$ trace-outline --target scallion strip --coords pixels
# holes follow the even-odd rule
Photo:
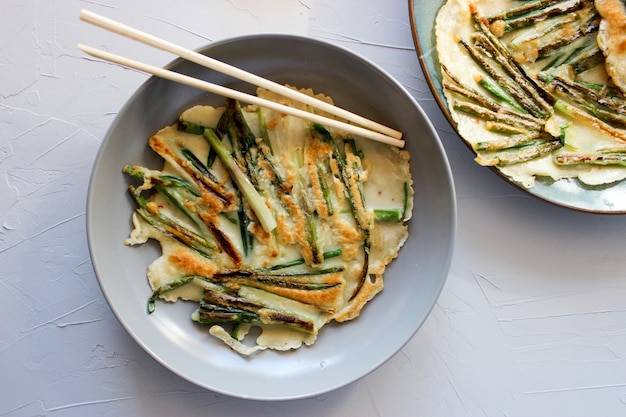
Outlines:
[[[204,137],[215,151],[223,164],[228,171],[231,177],[256,215],[261,225],[266,232],[270,232],[277,226],[275,218],[267,205],[264,197],[260,195],[251,183],[249,179],[243,172],[241,168],[239,167],[230,153],[212,129],[206,128],[203,133]]]

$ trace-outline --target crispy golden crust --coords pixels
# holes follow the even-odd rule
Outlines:
[[[167,259],[170,264],[184,275],[195,275],[209,277],[218,272],[219,271],[219,267],[213,263],[194,255],[188,250],[180,248],[174,250],[169,253]]]
[[[626,93],[626,6],[622,0],[595,0],[595,6],[602,18],[598,36],[598,44],[603,51],[606,58],[606,68],[613,81],[622,91]]]
[[[321,283],[333,285],[327,289],[319,291],[315,291],[289,288],[277,288],[270,285],[258,284],[257,288],[270,290],[275,294],[310,305],[314,306],[328,313],[334,313],[341,305],[345,282],[341,273],[339,273],[325,275],[319,282]]]
[[[334,320],[338,322],[343,322],[355,319],[360,313],[365,304],[373,298],[377,294],[384,288],[382,276],[377,276],[373,275],[366,279],[363,286],[355,298],[348,303],[342,310],[333,316]]]

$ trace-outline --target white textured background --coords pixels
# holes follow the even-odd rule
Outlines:
[[[178,0],[174,2],[147,0],[0,0],[0,416],[200,416],[512,416],[626,416],[626,217],[581,214],[529,198],[486,169],[477,166],[439,111],[425,82],[412,42],[407,2],[398,0]],[[78,42],[117,51],[162,66],[173,57],[81,23],[77,17],[81,7],[133,25],[191,48],[232,35],[259,32],[283,32],[313,36],[345,46],[375,61],[403,83],[433,119],[451,160],[457,189],[459,217],[456,250],[447,284],[434,310],[414,339],[396,356],[374,373],[340,390],[316,398],[280,403],[254,402],[229,398],[198,388],[166,370],[139,347],[119,325],[100,292],[90,263],[85,232],[85,201],[91,166],[103,135],[125,101],[147,77],[142,74],[88,59],[75,48]]]

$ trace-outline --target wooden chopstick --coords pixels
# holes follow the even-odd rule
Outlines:
[[[91,24],[165,51],[170,52],[190,61],[274,92],[334,115],[366,128],[397,139],[402,139],[402,133],[391,128],[338,107],[261,77],[207,56],[115,21],[87,10],[81,10],[80,19]]]
[[[222,86],[194,78],[189,76],[117,55],[81,44],[77,47],[91,56],[128,67],[166,79],[250,104],[256,105],[324,125],[328,127],[339,129],[352,134],[398,147],[404,147],[404,141],[372,130],[298,109]]]

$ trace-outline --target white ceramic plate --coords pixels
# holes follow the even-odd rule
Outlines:
[[[174,122],[183,109],[198,103],[221,105],[223,98],[152,77],[132,96],[110,128],[103,142],[92,173],[87,206],[87,229],[92,260],[101,288],[113,311],[130,335],[151,355],[178,375],[210,390],[242,398],[273,400],[301,398],[320,394],[348,384],[376,369],[406,344],[425,320],[439,295],[447,275],[452,251],[456,214],[454,191],[448,162],[436,133],[421,109],[404,88],[378,67],[343,49],[312,39],[281,35],[260,35],[230,39],[212,44],[200,51],[267,78],[331,95],[339,105],[403,131],[410,151],[415,192],[414,214],[410,224],[410,238],[385,275],[385,290],[368,304],[359,318],[351,322],[324,326],[315,345],[290,352],[266,351],[246,360],[208,334],[208,329],[191,323],[190,314],[197,307],[192,303],[160,304],[153,315],[146,314],[146,302],[150,294],[145,268],[161,253],[158,243],[126,248],[123,243],[131,229],[130,217],[135,207],[127,192],[127,180],[120,171],[125,164],[132,163],[158,168],[163,164],[147,146],[147,138],[160,128]],[[255,91],[253,87],[179,59],[168,66],[177,71],[249,92]]]
[[[492,166],[491,170],[511,184],[533,196],[553,204],[579,211],[603,214],[626,214],[626,180],[615,183],[595,186],[587,185],[576,179],[563,179],[556,181],[546,177],[538,177],[533,188],[528,189],[516,183],[505,176],[498,170]],[[440,108],[452,126],[456,129],[456,124],[453,120],[448,110],[441,83],[442,77],[436,49],[434,33],[435,19],[440,8],[445,4],[447,0],[432,0],[427,2],[419,0],[408,0],[414,41],[419,60],[430,88]],[[463,143],[467,143],[459,136]]]

